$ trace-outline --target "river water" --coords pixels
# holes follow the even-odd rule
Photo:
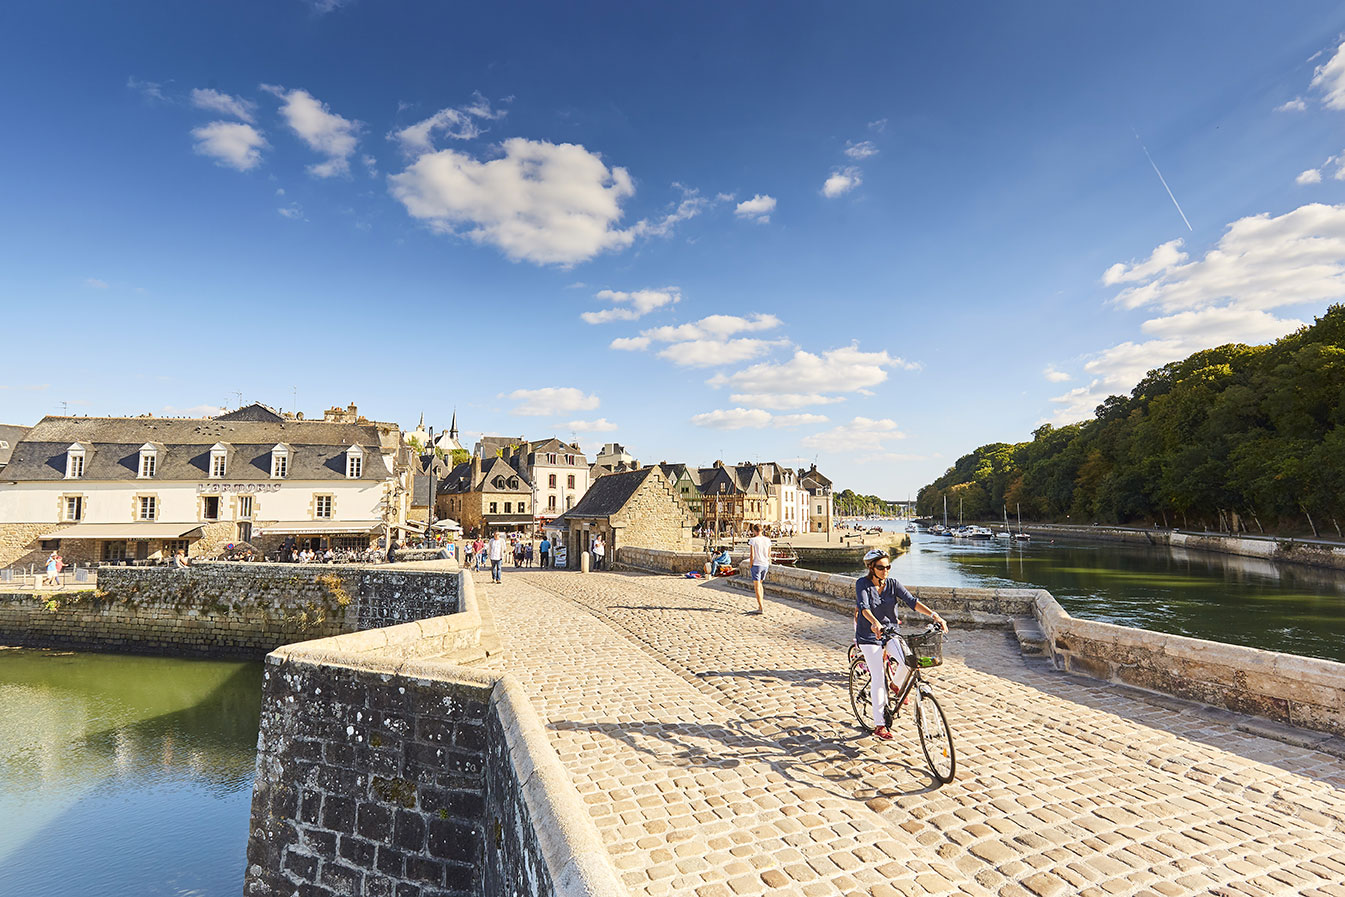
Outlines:
[[[1176,548],[1038,537],[1027,543],[1008,543],[1004,540],[973,541],[913,533],[911,550],[894,559],[892,574],[907,585],[998,588],[1040,587],[1048,590],[1071,616],[1236,644],[1345,662],[1345,574],[1320,568]]]
[[[188,660],[0,648],[0,897],[53,895],[237,897],[242,891],[261,693],[262,664]]]

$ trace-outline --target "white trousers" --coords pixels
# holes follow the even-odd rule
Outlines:
[[[879,645],[859,644],[871,676],[871,687],[872,719],[875,727],[885,725],[884,712],[888,699],[886,677],[883,668],[883,647]],[[905,653],[901,642],[894,638],[888,642],[888,652],[897,665],[897,671],[894,676],[898,693],[904,687],[910,672],[904,661]]]

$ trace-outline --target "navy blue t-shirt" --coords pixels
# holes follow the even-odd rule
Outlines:
[[[881,591],[873,583],[869,576],[865,575],[856,580],[856,607],[861,611],[856,622],[856,641],[860,644],[881,644],[880,639],[874,635],[867,618],[863,616],[862,610],[867,609],[882,623],[895,624],[898,620],[896,604],[900,601],[913,610],[918,600],[896,580],[890,576],[884,581]]]

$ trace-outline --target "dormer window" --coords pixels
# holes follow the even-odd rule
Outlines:
[[[346,472],[347,478],[356,479],[362,477],[363,457],[363,450],[357,445],[352,445],[347,452],[347,461]]]
[[[210,454],[210,478],[222,478],[226,475],[227,469],[227,447],[220,443],[216,443],[212,448]]]
[[[66,478],[82,478],[84,474],[86,454],[86,450],[80,443],[74,443],[67,450],[67,457]]]
[[[286,445],[278,444],[272,448],[271,467],[271,478],[286,478],[288,470],[288,459],[289,451]]]
[[[157,470],[157,448],[149,443],[147,443],[140,448],[139,478],[153,478]]]
[[[503,490],[505,487],[505,479],[501,476],[497,476],[492,479],[492,485],[499,490]]]

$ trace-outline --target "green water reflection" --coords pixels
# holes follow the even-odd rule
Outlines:
[[[1345,662],[1345,574],[1306,566],[1276,564],[1265,560],[1153,546],[1038,539],[1026,544],[945,539],[914,533],[911,551],[895,559],[892,572],[901,582],[913,585],[1018,588],[1030,586],[1048,589],[1068,612],[1077,617]]]
[[[261,664],[10,649],[0,651],[0,896],[42,894],[157,895],[236,895],[241,892],[261,691]]]

